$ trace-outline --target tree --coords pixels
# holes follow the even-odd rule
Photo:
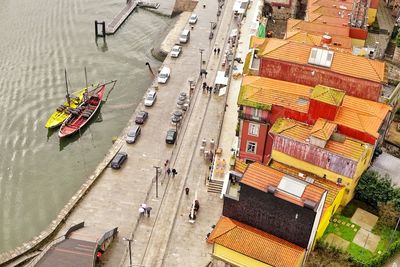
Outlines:
[[[394,194],[394,190],[391,184],[391,180],[388,175],[382,176],[375,171],[367,170],[362,176],[356,189],[356,198],[369,204],[377,208],[378,202],[386,203],[392,199]]]

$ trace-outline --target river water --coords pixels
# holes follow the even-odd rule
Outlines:
[[[119,0],[104,1],[84,0],[2,0],[0,4],[0,117],[0,252],[10,250],[37,235],[47,227],[95,168],[111,146],[113,136],[119,135],[151,82],[151,78],[145,62],[150,62],[153,68],[158,67],[160,63],[151,58],[150,49],[161,37],[172,22],[169,18],[157,15],[142,9],[134,13],[130,17],[114,36],[108,36],[105,46],[100,38],[97,46],[94,37],[94,20],[104,20],[108,22],[124,7],[124,1]],[[68,71],[70,88],[79,89],[85,86],[84,70],[86,65],[89,83],[118,79],[115,89],[111,92],[96,121],[91,123],[79,136],[72,137],[65,142],[60,142],[56,132],[49,132],[43,127],[52,111],[64,101],[65,91],[64,68]]]

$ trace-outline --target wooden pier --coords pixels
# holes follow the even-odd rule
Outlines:
[[[120,27],[123,23],[137,7],[144,7],[157,9],[159,7],[159,3],[152,3],[140,1],[128,0],[125,6],[114,18],[107,26],[105,30],[107,35],[111,35],[115,33]]]

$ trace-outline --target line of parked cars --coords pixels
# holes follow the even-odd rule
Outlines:
[[[135,124],[129,130],[127,134],[126,141],[129,144],[134,144],[141,134],[141,129],[140,125],[144,124],[148,117],[148,111],[140,111],[135,118]],[[111,162],[111,167],[114,169],[120,169],[123,164],[128,158],[128,154],[125,152],[118,152]],[[170,68],[166,66],[163,66],[160,71],[157,78],[157,83],[165,84],[169,79],[171,72]],[[144,106],[149,107],[153,106],[157,98],[157,93],[154,89],[150,89],[146,94],[144,101]],[[186,93],[182,92],[179,96],[176,107],[185,111],[189,104]],[[167,144],[175,144],[177,137],[177,129],[168,129],[165,140]],[[171,123],[176,126],[183,119],[183,112],[176,109],[171,119]],[[173,58],[178,58],[182,52],[182,46],[175,44],[171,50],[170,55]],[[187,43],[190,39],[190,30],[184,29],[179,38],[179,43]],[[198,20],[198,16],[193,13],[189,19],[189,24],[192,25],[196,24]]]

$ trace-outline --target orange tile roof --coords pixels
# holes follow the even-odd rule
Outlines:
[[[330,25],[337,26],[346,26],[346,28],[349,24],[347,23],[349,22],[348,18],[336,17],[328,16],[321,14],[315,13],[311,13],[308,20],[310,22],[315,22],[317,23]]]
[[[353,5],[353,3],[349,1],[348,2],[344,1],[326,0],[313,0],[309,2],[309,6],[313,5],[325,7],[332,7],[337,8],[341,10],[352,11]]]
[[[345,75],[381,83],[385,81],[385,63],[377,60],[373,60],[337,51],[335,51],[334,54],[331,67],[329,68],[314,66],[317,70],[319,68],[328,69],[334,72]],[[279,40],[280,45],[269,46],[270,41],[265,45],[265,49],[258,53],[264,57],[284,61],[290,62],[303,65],[307,65],[312,46],[304,44],[292,42],[285,40]],[[269,40],[273,40],[273,38],[269,38]]]
[[[336,197],[340,191],[344,187],[326,179],[324,179],[312,173],[298,169],[292,166],[286,165],[275,160],[271,160],[269,164],[270,167],[297,178],[308,182],[307,179],[312,178],[313,180],[313,184],[317,186],[322,188],[327,191],[327,196],[325,202],[324,208],[329,207],[335,201]],[[299,172],[305,175],[303,176],[299,176]]]
[[[215,243],[272,266],[279,267],[299,266],[305,253],[305,249],[280,238],[229,218],[221,216],[217,224],[208,239],[208,243]]]
[[[323,34],[325,34],[325,33],[337,36],[342,36],[349,37],[350,35],[350,28],[346,26],[337,26],[333,25],[314,22],[300,21],[292,19],[288,19],[287,28],[288,32],[290,30],[300,30],[308,32]]]
[[[386,104],[363,99],[358,98],[350,96],[345,96],[342,105],[339,110],[335,118],[335,122],[342,125],[359,131],[364,132],[376,138],[380,137],[379,136],[379,130],[382,124],[388,113],[392,108]]]
[[[312,5],[308,7],[308,13],[310,14],[315,13],[324,15],[328,16],[344,18],[348,18],[348,15],[352,13],[351,12],[350,10],[342,10],[337,7],[325,7],[316,5]],[[340,10],[340,14],[339,12]]]
[[[279,80],[255,76],[245,76],[242,81],[242,85],[239,93],[238,104],[241,105],[253,106],[252,103],[256,106],[265,105],[265,109],[270,110],[273,104],[289,108],[300,112],[307,113],[309,106],[309,96],[311,91],[311,87]]]
[[[234,170],[243,174],[245,171],[248,165],[249,164],[247,164],[242,160],[238,158],[236,158],[235,163]]]
[[[310,135],[312,127],[306,124],[293,120],[280,118],[276,120],[276,121],[270,130],[270,133],[272,133],[287,137],[287,138],[296,140],[303,143],[308,143],[307,140]],[[358,161],[362,158],[366,150],[367,144],[363,142],[353,139],[346,137],[344,142],[339,142],[331,140],[328,141],[324,149],[331,152],[344,157]]]
[[[249,186],[268,193],[268,186],[278,187],[278,186],[285,174],[269,167],[256,162],[249,165],[240,182]],[[323,194],[326,191],[314,185],[306,183],[305,189],[301,197],[299,198],[296,197],[278,189],[274,195],[288,201],[300,206],[303,206],[306,199],[308,199],[317,203],[320,201]],[[292,178],[296,180],[295,176]]]
[[[329,140],[333,132],[336,131],[337,127],[337,124],[333,123],[330,122],[325,119],[319,118],[315,123],[311,130],[310,136],[312,136],[326,141]]]
[[[317,46],[321,47],[322,34],[316,34],[298,30],[286,31],[286,40],[294,42],[302,43],[313,46]],[[350,37],[336,36],[332,36],[332,43],[328,45],[330,49],[348,53],[352,53],[352,41]]]

